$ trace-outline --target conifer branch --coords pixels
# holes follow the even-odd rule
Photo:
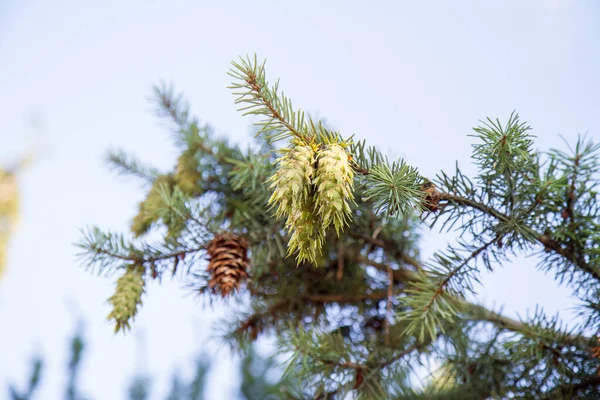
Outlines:
[[[260,115],[267,118],[257,123],[260,128],[257,135],[268,131],[268,137],[273,141],[285,139],[291,135],[307,143],[311,143],[311,137],[307,132],[307,126],[304,119],[304,113],[293,109],[291,102],[283,93],[278,93],[279,81],[270,89],[265,76],[265,66],[266,60],[260,65],[255,54],[253,62],[249,57],[245,59],[241,58],[239,62],[232,62],[233,68],[227,73],[239,82],[233,84],[227,88],[242,91],[233,92],[237,97],[234,103],[246,105],[238,110],[243,111],[243,115]]]
[[[434,294],[422,310],[426,313],[431,307],[437,298],[441,295],[452,278],[454,278],[468,263],[476,258],[480,254],[488,249],[492,244],[496,242],[496,239],[494,239],[485,243],[481,246],[473,251],[469,256],[464,258],[459,265],[455,266],[436,286]]]
[[[481,211],[485,214],[489,215],[495,218],[500,221],[505,222],[510,221],[508,216],[493,208],[485,205],[472,199],[467,198],[455,195],[448,193],[440,193],[440,200],[445,201],[456,204],[470,207]]]
[[[346,396],[351,393],[368,398],[402,397],[437,399],[463,398],[467,394],[535,398],[568,392],[590,397],[600,392],[593,387],[598,360],[587,332],[600,326],[597,295],[600,285],[600,242],[597,194],[599,145],[579,140],[572,154],[555,151],[536,153],[528,126],[513,112],[505,124],[489,119],[473,130],[477,139],[472,156],[479,170],[474,178],[466,177],[457,166],[455,175],[438,174],[439,189],[402,160],[390,163],[377,148],[366,146],[365,140],[354,144],[303,115],[279,89],[278,82],[270,86],[266,80],[264,64],[248,57],[232,64],[233,88],[242,112],[260,117],[256,147],[245,152],[223,140],[213,139],[210,127],[199,127],[186,102],[168,87],[155,88],[159,114],[170,119],[181,153],[172,172],[161,175],[119,152],[110,156],[117,169],[130,172],[152,183],[131,229],[137,237],[159,227],[164,243],[128,242],[122,236],[89,231],[81,245],[90,264],[125,272],[111,301],[117,328],[126,328],[140,304],[146,277],[156,278],[187,255],[186,264],[195,264],[209,233],[227,229],[249,238],[247,245],[214,247],[211,258],[213,275],[223,277],[234,270],[245,276],[247,266],[253,277],[246,284],[251,301],[230,336],[240,344],[266,331],[277,333],[283,349],[295,353],[290,365],[305,388],[323,396]],[[541,267],[556,269],[557,280],[567,279],[587,306],[588,322],[567,331],[558,318],[548,318],[541,309],[532,317],[513,319],[466,300],[482,266],[490,270],[507,261],[509,254],[528,253],[540,243],[547,253]],[[431,356],[431,350],[443,357],[445,365],[453,368],[451,378],[465,388],[415,392],[410,385],[410,363],[396,362],[415,353],[415,362]],[[416,219],[389,218],[390,214],[409,216],[416,210],[448,230],[458,227],[458,244],[435,254],[432,262],[424,266],[418,259]],[[239,267],[218,271],[217,255],[242,259]],[[183,269],[202,291],[206,289],[206,270],[199,273]],[[289,139],[283,158],[276,159],[274,140]],[[396,307],[400,318],[393,324],[388,323],[390,310]],[[285,257],[296,249],[300,264]],[[333,225],[339,237],[326,229]]]
[[[459,309],[466,313],[464,318],[482,321],[486,321],[492,323],[500,328],[527,335],[531,335],[531,330],[525,325],[522,322],[489,310],[483,306],[471,303],[459,298],[452,300],[457,303]],[[420,279],[418,273],[401,268],[393,271],[394,280],[400,282],[405,286]],[[564,335],[565,340],[564,344],[587,347],[591,344],[591,339],[580,335]],[[389,266],[385,264],[374,261],[362,256],[357,256],[357,261],[369,265],[373,266],[384,272],[388,271]],[[330,301],[343,302],[348,301],[350,302],[360,300],[351,296],[337,295]],[[387,295],[387,291],[382,290],[371,294],[372,298],[384,299]]]
[[[453,298],[453,301],[461,311],[462,318],[468,320],[489,322],[501,329],[510,331],[530,337],[537,337],[530,327],[522,322],[489,310],[483,306],[468,302],[459,298]],[[359,295],[349,294],[313,294],[309,293],[300,295],[305,299],[314,302],[337,303],[352,303],[359,302],[369,299],[377,300],[387,298],[388,294],[388,290],[382,290],[374,292]],[[392,270],[394,281],[400,282],[405,286],[420,279],[418,273],[401,268],[401,269]],[[586,348],[590,346],[591,339],[581,335],[565,334],[561,334],[563,345],[571,345]],[[374,266],[383,272],[387,272],[391,266],[382,263],[376,262],[365,257],[359,255],[356,260],[369,266]]]
[[[564,248],[557,242],[546,235],[540,234],[528,228],[526,228],[537,241],[548,249],[558,254],[593,277],[600,282],[600,271],[590,265],[580,256],[578,256],[571,250]],[[440,193],[440,199],[453,203],[474,208],[503,222],[507,222],[511,219],[506,215],[492,208],[471,199],[447,193]]]
[[[322,302],[351,303],[356,302],[363,301],[367,299],[376,299],[374,300],[382,299],[386,297],[388,292],[387,291],[380,291],[371,293],[367,293],[355,295],[347,294],[313,294],[309,293],[300,295],[303,298],[312,302]]]
[[[385,345],[389,345],[390,328],[390,324],[389,320],[391,316],[392,312],[392,301],[394,281],[392,268],[388,265],[387,271],[388,277],[388,286],[386,296],[386,318],[384,322],[385,324]]]
[[[186,131],[190,123],[190,115],[189,104],[184,99],[182,94],[176,94],[173,85],[168,86],[164,81],[160,85],[153,86],[154,98],[156,105],[155,113],[160,117],[169,117],[178,129],[180,133]]]
[[[402,216],[406,216],[413,211],[413,207],[420,207],[422,196],[421,183],[422,179],[415,168],[410,166],[402,160],[399,162],[393,162],[390,166],[387,162],[373,166],[366,177],[365,201],[373,200],[376,212],[386,211],[391,215],[398,214]]]
[[[151,184],[161,173],[155,168],[144,165],[142,165],[133,155],[121,150],[109,151],[106,157],[107,162],[119,173],[125,175],[134,175]]]

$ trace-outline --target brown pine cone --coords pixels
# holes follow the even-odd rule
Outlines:
[[[207,270],[211,273],[211,277],[208,283],[208,287],[215,293],[220,293],[224,297],[228,295],[233,291],[238,289],[242,281],[248,277],[247,270],[249,266],[249,260],[247,254],[248,245],[245,239],[230,233],[221,233],[216,235],[212,241],[207,246],[207,252],[209,263]]]

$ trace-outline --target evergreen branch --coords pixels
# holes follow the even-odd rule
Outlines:
[[[134,175],[150,183],[152,183],[161,173],[155,168],[143,165],[132,155],[122,150],[117,150],[115,151],[109,151],[106,156],[107,162],[111,165],[114,170],[123,175]]]
[[[357,302],[362,301],[368,299],[384,299],[387,295],[387,291],[379,291],[377,292],[360,294],[356,295],[346,294],[313,294],[309,293],[300,295],[303,298],[312,302],[325,302],[348,303]]]
[[[552,185],[557,183],[555,180],[548,179],[544,184],[537,192],[534,199],[531,203],[528,208],[518,213],[522,216],[526,217],[532,213],[538,207],[543,204],[542,198],[547,192]]]
[[[528,337],[538,337],[529,325],[517,320],[505,316],[481,306],[456,297],[451,297],[451,302],[461,311],[462,319],[468,320],[489,322],[501,329],[510,331],[521,334]],[[379,290],[379,291],[357,295],[353,294],[313,294],[309,293],[300,295],[305,299],[314,302],[337,303],[354,303],[363,301],[367,299],[378,300],[385,299],[388,295],[388,290]],[[392,273],[394,281],[402,283],[405,287],[420,280],[419,274],[401,267],[400,269],[392,269]],[[573,334],[556,333],[561,339],[560,343],[564,345],[572,345],[581,348],[586,348],[590,346],[591,339],[584,336]],[[390,269],[389,265],[371,260],[366,257],[360,255],[356,257],[356,261],[364,264],[373,266],[385,273]],[[283,305],[279,303],[276,303],[273,310],[268,310],[264,315],[271,315],[274,310],[280,309]],[[263,317],[263,315],[254,315],[251,323],[255,323]]]
[[[284,139],[291,135],[301,140],[305,143],[310,143],[311,135],[306,134],[308,129],[304,119],[304,112],[294,110],[291,101],[282,93],[278,93],[279,81],[270,89],[265,76],[265,61],[259,65],[255,54],[253,62],[249,57],[245,59],[241,58],[239,63],[232,62],[233,68],[227,73],[240,83],[233,83],[227,88],[242,91],[234,92],[238,96],[235,101],[236,104],[246,104],[238,111],[243,111],[245,115],[260,115],[267,118],[256,124],[261,127],[257,135],[270,130],[269,137],[273,142]]]
[[[306,348],[303,342],[296,341],[293,349],[296,353],[290,362],[290,366],[301,355],[303,365],[310,363],[312,369],[326,373],[331,383],[335,384],[336,388],[327,392],[326,396],[332,396],[340,394],[356,393],[361,399],[363,394],[366,398],[389,398],[390,394],[385,386],[381,385],[381,371],[389,367],[415,351],[428,345],[430,343],[414,343],[401,351],[397,351],[391,357],[380,359],[378,355],[370,355],[361,362],[353,361],[347,354],[343,354],[335,343],[320,344],[317,346],[326,351],[325,355],[311,348]],[[390,375],[397,375],[397,371],[389,371]],[[317,394],[322,396],[323,392]]]
[[[480,305],[475,304],[459,298],[454,298],[453,301],[457,303],[457,308],[463,311],[467,318],[474,320],[490,322],[499,328],[508,330],[526,335],[531,337],[531,329],[526,325],[519,321],[490,310]],[[401,268],[393,271],[394,280],[402,283],[406,286],[420,279],[418,273]],[[564,344],[574,345],[580,347],[588,347],[591,339],[583,336],[570,334],[564,336]],[[387,271],[388,265],[379,263],[362,256],[358,256],[357,261],[376,267],[383,272]],[[387,295],[387,291],[382,290],[372,294],[374,298],[384,299]],[[342,297],[333,301],[354,301],[353,297]]]
[[[392,301],[394,280],[393,277],[393,271],[390,265],[387,269],[388,279],[388,286],[386,296],[386,319],[384,320],[385,326],[385,344],[389,346],[390,326],[389,319],[392,314]]]
[[[402,160],[391,164],[385,163],[374,165],[370,170],[366,178],[366,188],[364,201],[373,201],[375,209],[377,213],[386,209],[389,215],[393,215],[397,213],[402,216],[408,215],[412,210],[413,206],[419,207],[423,196],[420,183],[422,179],[415,168],[410,166]]]
[[[480,167],[480,177],[486,186],[501,188],[502,205],[513,214],[516,204],[516,191],[520,176],[528,177],[523,171],[529,171],[535,169],[535,154],[532,148],[533,138],[529,133],[530,128],[525,122],[521,123],[518,114],[513,111],[505,125],[501,124],[499,120],[493,121],[488,117],[486,122],[482,122],[482,126],[474,128],[476,135],[470,135],[479,138],[481,142],[473,145],[474,149],[472,157]]]
[[[175,94],[174,88],[172,85],[168,86],[164,81],[160,85],[153,86],[154,100],[157,106],[154,112],[160,117],[169,117],[181,132],[187,130],[190,123],[189,105],[184,99],[182,94]]]
[[[566,192],[566,197],[565,201],[566,205],[563,215],[566,215],[565,222],[570,219],[572,223],[575,223],[576,217],[574,204],[576,199],[576,184],[578,180],[579,170],[579,166],[581,158],[581,153],[580,155],[578,151],[574,158],[573,163],[573,170],[570,184]]]
[[[446,287],[455,276],[471,261],[477,258],[478,255],[487,250],[490,245],[496,241],[496,239],[489,241],[473,251],[458,264],[451,269],[449,273],[445,275],[443,279],[436,283],[432,282],[425,283],[420,279],[412,283],[406,291],[412,294],[416,291],[424,293],[418,297],[414,296],[408,298],[406,303],[411,305],[412,310],[402,314],[409,319],[412,319],[411,323],[407,329],[409,330],[416,327],[419,323],[427,324],[427,321],[434,322],[436,319],[426,317],[432,312],[438,314],[444,319],[451,320],[452,316],[455,312],[452,308],[452,303],[457,303],[449,300],[452,298],[444,299],[448,294]],[[451,260],[439,255],[438,257],[441,262],[447,261],[451,265]],[[446,304],[448,310],[441,310],[439,303],[440,301]],[[425,293],[430,293],[428,302],[424,303],[421,298],[425,300]],[[417,314],[419,314],[418,318],[412,318]],[[462,307],[456,307],[459,311]],[[422,290],[427,287],[426,291]]]
[[[371,169],[376,165],[384,164],[388,161],[377,148],[373,146],[366,147],[366,140],[362,140],[351,144],[349,150],[350,154],[352,154],[352,165],[355,171],[360,174],[365,176],[369,175]]]
[[[324,364],[329,366],[333,366],[345,369],[350,369],[363,371],[367,368],[364,365],[346,361],[347,362],[344,362],[338,363],[332,360],[317,358],[315,358],[316,361]],[[295,348],[299,352],[304,353],[302,349],[298,347]]]
[[[585,333],[598,326],[600,276],[598,174],[598,145],[580,140],[570,154],[555,151],[539,154],[533,150],[529,127],[513,112],[505,125],[490,118],[474,129],[477,140],[472,157],[479,168],[473,181],[458,170],[451,176],[442,173],[436,178],[441,192],[404,161],[391,162],[367,142],[350,143],[292,107],[291,101],[266,80],[265,65],[255,57],[232,63],[233,91],[244,115],[257,115],[261,147],[244,152],[222,140],[211,140],[209,128],[199,128],[197,120],[189,116],[189,106],[168,87],[155,88],[158,112],[174,125],[175,137],[183,149],[172,173],[160,175],[122,152],[109,154],[109,160],[118,171],[131,173],[153,183],[131,230],[140,237],[154,227],[167,228],[164,243],[130,242],[117,235],[90,232],[81,245],[91,265],[121,269],[111,316],[123,330],[138,311],[146,279],[159,277],[171,260],[176,265],[188,253],[187,264],[193,264],[209,235],[226,226],[249,237],[253,279],[247,285],[251,301],[249,314],[239,317],[238,335],[230,334],[240,344],[266,330],[275,333],[294,355],[293,365],[304,388],[321,396],[342,397],[352,393],[361,398],[463,398],[467,393],[500,397],[541,398],[544,394],[593,396],[600,382],[589,378],[596,373],[598,353]],[[532,317],[512,319],[463,298],[482,266],[490,270],[520,250],[531,251],[535,246],[546,251],[541,267],[556,270],[557,281],[567,280],[588,303],[589,321],[568,331],[557,317],[549,318],[541,311]],[[276,167],[274,140],[291,139],[290,147],[305,146],[307,155],[296,159],[294,171],[309,179],[287,186],[304,206],[285,227],[280,214],[274,219],[265,205],[271,193],[265,182]],[[404,220],[376,214],[410,214],[413,208],[422,210],[444,229],[458,226],[458,245],[436,253],[431,268],[424,268],[417,258],[415,218]],[[431,358],[431,349],[444,358],[444,364],[454,369],[449,378],[466,390],[436,387],[418,394],[412,391],[408,378],[396,379],[403,367],[409,374],[413,363]],[[318,236],[320,255],[311,258],[323,268],[315,269],[305,263],[296,268],[285,257],[285,247],[292,248],[284,232],[309,233],[332,223],[350,234],[337,240],[332,233]],[[389,311],[397,306],[399,322],[389,325]],[[355,196],[357,207],[333,200]],[[286,191],[275,203],[294,202]],[[306,249],[316,237],[310,233],[303,241]],[[288,319],[296,322],[286,329],[281,324]],[[204,282],[208,272],[203,270],[197,282]],[[286,188],[287,176],[281,175],[281,188]],[[311,333],[299,328],[311,326]],[[356,181],[352,170],[361,175]]]
[[[417,342],[410,346],[406,349],[398,353],[386,360],[377,365],[377,369],[382,369],[386,367],[399,360],[407,355],[420,348],[424,347],[432,342],[433,340],[429,341]]]
[[[375,365],[360,364],[358,363],[346,361],[339,363],[329,359],[314,358],[315,360],[326,365],[347,369],[359,370],[365,372],[373,373],[390,365],[411,353],[419,348],[423,347],[423,343],[416,343],[403,350],[398,352],[393,356],[380,362]],[[302,348],[296,347],[296,351],[302,352]]]
[[[369,398],[389,398],[388,385],[382,385],[384,377],[380,372],[383,368],[389,368],[393,364],[414,351],[420,346],[410,345],[388,357],[389,351],[379,354],[361,352],[346,343],[341,335],[327,333],[319,334],[300,331],[290,337],[291,344],[286,346],[288,351],[293,352],[284,375],[293,373],[307,386],[312,386],[320,396],[326,393],[338,394],[342,396],[352,393]],[[391,375],[399,373],[398,364],[387,372]],[[315,372],[324,377],[319,380],[312,380],[311,377]]]
[[[526,324],[517,320],[504,316],[496,312],[489,310],[483,306],[471,303],[461,300],[464,304],[462,308],[465,312],[465,314],[474,320],[490,322],[499,328],[511,331],[529,337],[538,338],[534,331]],[[588,348],[593,339],[581,335],[565,333],[553,332],[552,335],[559,336],[563,339],[559,344],[576,346],[580,348]]]
[[[99,271],[101,274],[104,270],[117,264],[121,267],[128,264],[141,265],[155,269],[157,264],[162,261],[172,260],[177,263],[187,257],[204,250],[204,243],[197,247],[189,248],[179,248],[171,249],[167,248],[157,249],[153,246],[144,243],[140,246],[136,246],[126,241],[122,235],[111,233],[105,233],[97,228],[93,228],[85,232],[82,241],[76,245],[84,250],[78,257],[87,259],[86,263],[90,269],[95,265],[99,265]]]
[[[461,311],[460,307],[462,304],[456,301],[456,293],[452,293],[445,291],[436,292],[437,287],[436,283],[423,273],[416,274],[416,280],[412,281],[404,290],[406,295],[401,298],[403,308],[398,314],[398,318],[408,322],[403,334],[409,336],[414,336],[421,342],[432,339],[440,334],[445,332],[446,328],[458,318]]]
[[[233,333],[234,334],[241,334],[248,333],[251,339],[256,339],[259,333],[261,333],[264,325],[263,319],[268,317],[275,318],[276,314],[286,307],[291,303],[287,300],[282,300],[272,304],[265,310],[251,314],[241,321]]]
[[[588,264],[582,256],[577,256],[573,251],[563,247],[557,242],[546,235],[540,234],[534,231],[530,228],[526,228],[527,233],[537,238],[535,239],[546,248],[558,254],[592,276],[600,282],[600,271]],[[506,215],[492,208],[471,199],[447,193],[440,193],[440,199],[448,202],[470,207],[476,209],[497,219],[502,222],[509,222],[510,218]]]
[[[445,201],[456,204],[470,207],[481,211],[485,214],[492,216],[498,220],[502,222],[507,222],[511,219],[508,216],[493,208],[471,199],[447,193],[440,193],[440,200]]]
[[[158,261],[176,258],[185,258],[187,255],[201,251],[205,249],[204,247],[197,248],[174,252],[166,253],[154,256],[148,257],[140,257],[136,255],[124,255],[117,252],[114,252],[109,249],[102,248],[96,247],[90,247],[89,250],[118,260],[134,262],[144,264],[150,264],[154,263]]]
[[[431,308],[437,297],[439,297],[443,292],[445,288],[453,277],[457,276],[457,275],[470,261],[475,259],[478,255],[487,250],[489,246],[496,242],[496,238],[492,240],[487,242],[472,252],[468,257],[464,258],[460,264],[455,267],[436,285],[436,289],[433,295],[430,300],[424,308],[424,312],[426,312]]]

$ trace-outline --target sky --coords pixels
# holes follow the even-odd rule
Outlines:
[[[228,353],[209,339],[211,323],[220,310],[208,311],[176,281],[151,284],[131,334],[113,336],[106,301],[113,289],[113,280],[91,275],[76,259],[80,229],[94,225],[110,231],[126,231],[145,190],[138,182],[112,173],[103,160],[107,150],[123,148],[165,171],[174,164],[176,154],[167,130],[152,113],[151,86],[165,80],[184,92],[196,116],[214,126],[217,132],[243,144],[250,140],[251,119],[238,113],[228,86],[230,62],[247,53],[267,59],[267,77],[281,80],[281,86],[296,106],[324,118],[345,135],[367,140],[392,156],[404,158],[426,176],[453,169],[456,159],[466,172],[475,172],[469,160],[473,142],[470,129],[487,117],[506,119],[514,109],[532,126],[537,149],[565,148],[560,135],[572,143],[579,133],[600,139],[600,31],[598,2],[565,0],[417,2],[293,1],[106,1],[102,2],[3,0],[0,4],[0,165],[6,165],[34,147],[36,151],[35,163],[21,174],[22,212],[19,227],[11,243],[8,270],[0,282],[0,394],[9,382],[24,383],[31,357],[41,351],[49,364],[39,398],[60,399],[64,385],[68,339],[82,318],[88,345],[81,377],[82,390],[96,399],[120,399],[135,370],[154,375],[155,400],[164,398],[172,370],[188,371],[194,355],[203,350],[218,354],[220,362],[211,379],[212,400],[232,397],[224,382],[236,380]],[[559,313],[569,320],[574,302],[567,288],[557,287],[552,278],[536,270],[536,260],[519,258],[484,275],[477,299],[510,315],[525,315],[542,304],[549,314]],[[454,236],[425,234],[422,256],[427,257]]]

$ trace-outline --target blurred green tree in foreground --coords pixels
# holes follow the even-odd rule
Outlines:
[[[156,88],[158,113],[169,121],[180,155],[174,168],[166,174],[142,165],[124,151],[110,154],[110,162],[122,172],[135,175],[148,184],[148,191],[131,226],[131,237],[91,228],[80,242],[84,264],[101,273],[119,272],[110,315],[117,331],[128,330],[143,300],[146,281],[170,275],[177,275],[215,302],[219,293],[230,307],[230,317],[223,321],[224,337],[241,348],[261,335],[272,334],[278,339],[280,354],[289,356],[285,375],[299,385],[301,393],[287,393],[280,398],[344,399],[506,399],[600,399],[599,353],[596,336],[600,327],[600,206],[597,199],[599,177],[598,145],[583,137],[568,142],[563,150],[537,151],[528,125],[514,112],[505,122],[489,119],[474,129],[472,160],[477,168],[477,175],[469,178],[458,166],[428,179],[403,160],[389,161],[379,150],[335,132],[297,110],[277,86],[267,83],[264,64],[249,58],[232,64],[232,88],[244,113],[261,117],[256,142],[244,149],[214,135],[212,129],[191,116],[187,104],[169,88]],[[569,286],[579,301],[580,321],[570,327],[538,308],[533,315],[515,320],[465,299],[475,289],[481,269],[493,270],[521,256],[536,256],[540,270],[554,274],[557,283]],[[456,231],[456,240],[427,260],[420,259],[418,237],[434,228]],[[441,366],[424,385],[415,385],[414,375],[430,360]]]
[[[281,373],[270,359],[266,359],[257,354],[254,348],[250,348],[240,362],[241,383],[238,395],[234,400],[277,400],[281,395],[293,390],[289,381],[285,379],[280,379]],[[194,374],[191,380],[187,381],[178,373],[173,374],[171,386],[165,400],[204,400],[208,394],[205,383],[211,364],[206,356],[199,356],[195,363]],[[80,331],[70,339],[70,355],[67,367],[67,385],[62,399],[71,400],[90,400],[98,397],[84,395],[78,384],[78,378],[81,368],[81,362],[85,352],[85,341]],[[14,384],[9,387],[10,400],[33,400],[42,398],[35,392],[43,380],[44,370],[44,364],[42,356],[38,356],[31,362],[31,373],[21,390]],[[132,379],[128,389],[123,398],[130,400],[148,400],[153,392],[152,377],[141,374]],[[238,386],[236,382],[231,386]]]

